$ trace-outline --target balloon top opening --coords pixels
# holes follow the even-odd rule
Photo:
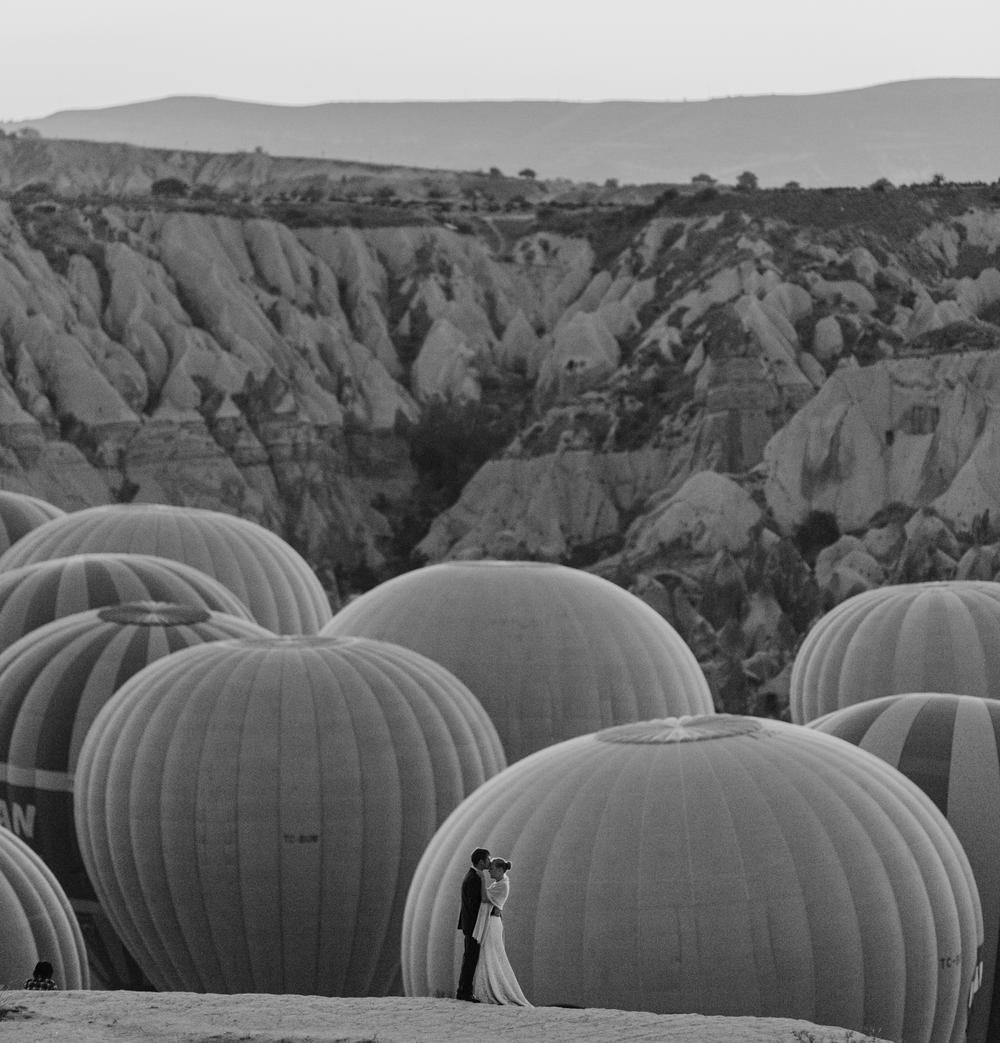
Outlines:
[[[126,625],[153,626],[165,626],[188,625],[205,622],[211,619],[211,614],[203,608],[195,606],[153,601],[139,601],[105,607],[98,610],[97,615],[102,621]]]
[[[512,560],[495,559],[471,559],[467,560],[455,560],[438,563],[447,567],[472,568],[490,568],[553,569],[560,568],[557,563],[542,561]]]
[[[701,741],[760,733],[765,730],[761,722],[755,719],[720,714],[669,718],[631,723],[602,730],[595,735],[599,741],[624,744],[671,744]]]

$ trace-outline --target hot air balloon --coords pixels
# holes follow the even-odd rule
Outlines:
[[[806,636],[796,656],[791,674],[790,707],[792,721],[802,724],[846,706],[887,695],[923,691],[940,691],[994,698],[1000,691],[1000,584],[978,581],[949,581],[888,586],[867,591],[848,599],[820,618]]]
[[[480,704],[460,682],[426,657],[384,642],[314,637],[221,642],[184,651],[152,665],[123,686],[96,719],[80,751],[75,796],[76,825],[84,861],[103,906],[150,979],[159,989],[227,993],[254,992],[365,996],[400,990],[399,944],[402,909],[412,871],[435,829],[460,800],[505,764],[499,738]]]
[[[848,741],[887,762],[917,784],[946,816],[967,854],[976,880],[983,909],[984,935],[982,987],[970,1018],[968,1041],[986,1043],[1000,1039],[1000,976],[996,975],[1000,930],[1000,715],[1000,700],[941,693],[907,693],[854,704],[810,722],[810,727]]]
[[[8,490],[0,490],[0,553],[5,551],[29,531],[54,518],[64,516],[65,512],[54,505],[36,497]]]
[[[0,557],[0,572],[42,560],[89,552],[143,553],[177,560],[195,567],[220,581],[248,607],[256,621],[275,633],[315,633],[331,616],[330,600],[317,578],[302,557],[277,535],[251,521],[216,511],[156,504],[117,504],[88,508],[53,520],[31,531]]]
[[[72,794],[77,757],[86,733],[97,714],[119,686],[150,663],[183,648],[223,639],[271,636],[267,630],[250,621],[194,607],[151,602],[139,602],[101,608],[61,618],[32,631],[0,655],[0,807],[5,820],[46,862],[68,895],[79,919],[90,954],[94,980],[104,988],[141,985],[135,964],[128,960],[100,909],[81,860],[75,837]]]
[[[398,643],[436,660],[462,680],[479,699],[497,727],[509,763],[553,743],[604,727],[659,715],[713,712],[711,692],[694,655],[669,623],[636,596],[597,576],[555,564],[505,561],[461,561],[425,567],[387,581],[344,606],[323,630],[324,634],[361,636]]]
[[[0,572],[0,652],[29,632],[57,618],[92,609],[134,601],[152,601],[185,604],[250,620],[250,612],[237,596],[212,577],[182,562],[150,555],[116,554],[81,554],[65,558],[59,558]]]
[[[434,835],[414,874],[403,918],[402,962],[405,993],[423,997],[454,988],[461,955],[456,921],[459,889],[472,846],[481,845],[513,862],[511,897],[503,911],[507,954],[530,1002],[678,1013],[799,1018],[913,1043],[962,1041],[983,924],[971,869],[954,833],[926,795],[883,761],[827,735],[786,723],[720,714],[626,724],[554,745],[508,767],[465,799]]]
[[[0,979],[10,987],[19,987],[29,976],[36,962],[43,959],[51,963],[59,986],[65,989],[88,989],[90,985],[85,948],[81,932],[66,897],[56,879],[38,855],[6,828],[0,827],[0,922],[3,926],[3,941],[0,945]]]

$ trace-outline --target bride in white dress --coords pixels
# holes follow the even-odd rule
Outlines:
[[[481,1002],[530,1006],[518,983],[505,951],[501,911],[509,895],[510,884],[506,875],[512,864],[501,858],[492,858],[488,870],[482,871],[482,900],[474,932],[475,939],[480,942],[480,951],[473,984],[473,993]]]

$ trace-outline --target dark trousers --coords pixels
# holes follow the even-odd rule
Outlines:
[[[470,933],[464,935],[464,950],[457,991],[458,998],[466,998],[472,995],[473,982],[480,951],[480,945]]]

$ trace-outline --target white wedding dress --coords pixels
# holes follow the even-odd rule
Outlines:
[[[525,997],[518,983],[505,951],[502,917],[490,915],[494,906],[502,910],[509,894],[509,882],[506,876],[497,881],[491,881],[487,887],[488,900],[481,904],[473,934],[481,946],[473,983],[473,993],[481,1002],[527,1006],[532,1006]]]

